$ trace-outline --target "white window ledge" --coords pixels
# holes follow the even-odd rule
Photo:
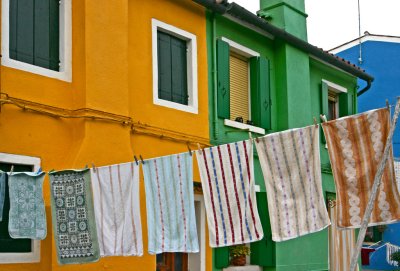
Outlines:
[[[227,119],[224,120],[224,125],[227,126],[251,132],[263,135],[265,135],[265,129],[257,127],[239,122],[234,121]]]
[[[254,265],[246,265],[244,266],[231,266],[223,269],[223,271],[262,271],[262,267]]]

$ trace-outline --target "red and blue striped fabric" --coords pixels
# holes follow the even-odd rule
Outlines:
[[[210,245],[212,247],[220,247],[248,243],[257,241],[263,238],[263,232],[258,213],[255,194],[253,167],[253,149],[251,141],[247,140],[196,151],[198,164],[200,172],[207,216],[208,222]]]

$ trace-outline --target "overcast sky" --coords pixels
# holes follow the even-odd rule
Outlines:
[[[308,29],[308,41],[312,44],[327,50],[349,41],[358,37],[358,13],[357,0],[305,0],[306,4],[306,12],[308,15],[307,23]],[[376,34],[400,36],[400,0],[360,0],[361,12],[361,34],[367,31],[372,34]],[[228,2],[235,2],[253,12],[259,11],[259,0],[231,0]]]

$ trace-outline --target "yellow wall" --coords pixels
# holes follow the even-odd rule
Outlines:
[[[1,91],[18,98],[69,109],[88,107],[126,116],[130,116],[134,120],[182,133],[199,137],[209,141],[206,36],[205,11],[190,0],[120,0],[116,1],[102,0],[72,0],[72,67],[73,81],[69,83],[1,66]],[[98,166],[131,161],[134,154],[142,154],[143,159],[187,151],[186,144],[130,132],[130,127],[115,123],[78,119],[62,119],[25,111],[10,105],[4,105],[0,114],[0,152],[40,157],[43,170],[77,168],[93,163]],[[187,113],[153,104],[152,89],[152,62],[151,17],[185,30],[197,36],[198,84],[199,114]],[[144,257],[113,257],[101,259],[98,263],[78,265],[58,266],[51,226],[49,183],[46,176],[44,188],[48,226],[48,236],[41,244],[41,262],[36,264],[18,264],[0,265],[0,270],[111,270],[124,270],[128,268],[139,270],[155,270],[155,257],[147,254],[147,231],[143,181],[141,181],[141,208],[144,244]],[[207,246],[207,270],[211,270],[211,249]],[[195,180],[200,180],[196,168]]]

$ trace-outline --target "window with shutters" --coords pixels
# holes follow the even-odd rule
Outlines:
[[[152,18],[153,77],[153,102],[158,105],[196,114],[198,113],[197,80],[197,49],[196,36],[186,31]]]
[[[71,82],[71,0],[2,0],[2,65],[49,77]]]
[[[5,200],[3,209],[2,220],[0,223],[0,263],[31,263],[40,261],[40,240],[22,239],[12,239],[8,232],[8,215],[10,206],[9,204],[8,181],[8,176],[6,176],[6,181]],[[40,158],[17,155],[0,153],[0,170],[8,173],[11,169],[11,166],[14,166],[14,172],[29,171],[37,171],[40,167]]]
[[[328,120],[332,120],[337,118],[346,116],[354,114],[354,93],[348,90],[344,87],[329,81],[322,79],[320,100],[321,106],[321,114],[326,116]],[[322,143],[326,143],[324,135],[321,127],[321,139]]]
[[[265,134],[265,130],[271,129],[271,109],[270,92],[269,69],[269,60],[258,53],[244,46],[226,38],[217,39],[217,75],[218,79],[217,86],[218,99],[217,97],[218,116],[224,119],[224,125],[250,131],[261,134]]]

